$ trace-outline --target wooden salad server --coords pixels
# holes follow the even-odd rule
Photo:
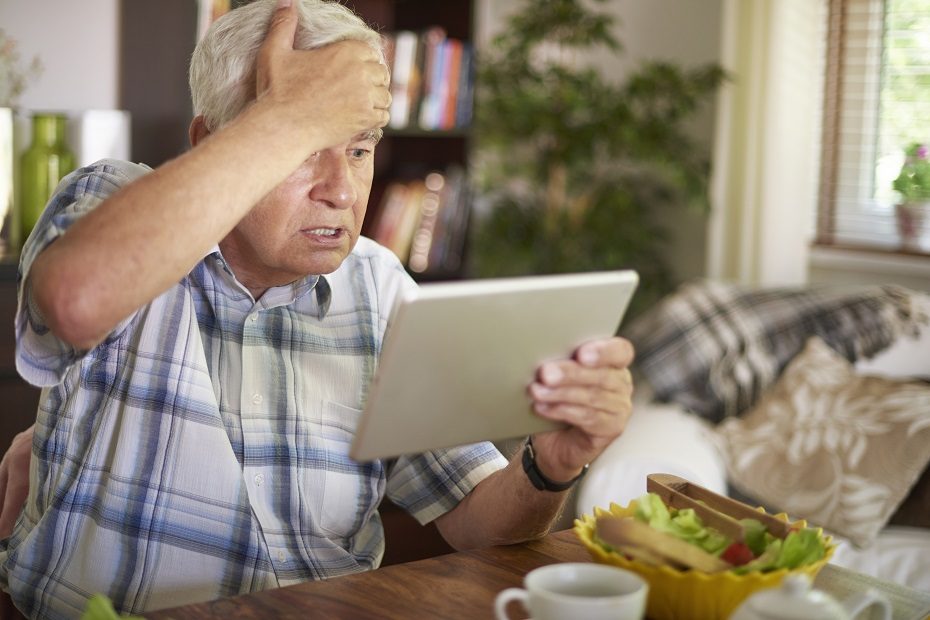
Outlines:
[[[676,568],[687,569],[695,569],[709,573],[724,571],[733,568],[730,564],[697,546],[660,531],[632,517],[621,517],[606,515],[596,518],[596,536],[618,551],[642,562],[656,566],[668,565]]]
[[[784,539],[791,530],[791,525],[784,521],[746,504],[719,494],[675,475],[662,473],[654,473],[647,476],[647,491],[658,495],[668,507],[680,509],[692,508],[705,524],[740,542],[744,542],[744,529],[739,519],[758,519],[774,537]]]

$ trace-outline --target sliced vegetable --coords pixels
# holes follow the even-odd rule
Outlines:
[[[734,542],[729,545],[720,556],[723,560],[734,566],[742,566],[754,560],[755,556],[750,548],[746,543]]]
[[[107,596],[98,593],[92,596],[88,601],[85,610],[81,616],[81,620],[144,620],[144,618],[137,616],[125,616],[117,613],[111,601]]]

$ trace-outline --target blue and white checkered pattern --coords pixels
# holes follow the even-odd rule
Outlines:
[[[507,463],[491,444],[479,444],[388,462],[356,463],[347,456],[395,297],[406,287],[415,286],[391,253],[363,237],[338,271],[267,291],[257,303],[235,278],[217,248],[207,255],[184,279],[118,326],[105,342],[89,352],[76,351],[50,333],[21,285],[17,320],[17,367],[26,380],[44,387],[36,424],[29,498],[12,537],[0,549],[0,580],[21,610],[31,617],[70,618],[77,617],[91,594],[103,591],[124,612],[137,612],[371,569],[379,564],[385,543],[376,508],[385,494],[424,523],[451,509],[482,479]],[[20,271],[22,281],[39,252],[112,192],[149,169],[121,162],[105,161],[76,172],[63,182],[24,249]]]

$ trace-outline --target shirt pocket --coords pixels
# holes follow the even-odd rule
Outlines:
[[[381,499],[385,484],[382,461],[357,462],[349,457],[349,450],[362,414],[360,410],[325,400],[322,407],[321,436],[326,462],[323,479],[323,492],[320,497],[319,510],[319,523],[322,530],[335,537],[346,538],[355,534],[371,517]]]

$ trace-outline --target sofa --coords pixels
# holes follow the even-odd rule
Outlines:
[[[590,514],[595,506],[606,508],[612,501],[623,505],[645,492],[645,476],[654,472],[672,473],[711,489],[824,528],[840,543],[832,563],[930,593],[930,324],[930,295],[894,286],[778,288],[755,289],[714,282],[690,282],[620,329],[637,347],[635,408],[626,431],[593,464],[575,494],[575,515]]]

